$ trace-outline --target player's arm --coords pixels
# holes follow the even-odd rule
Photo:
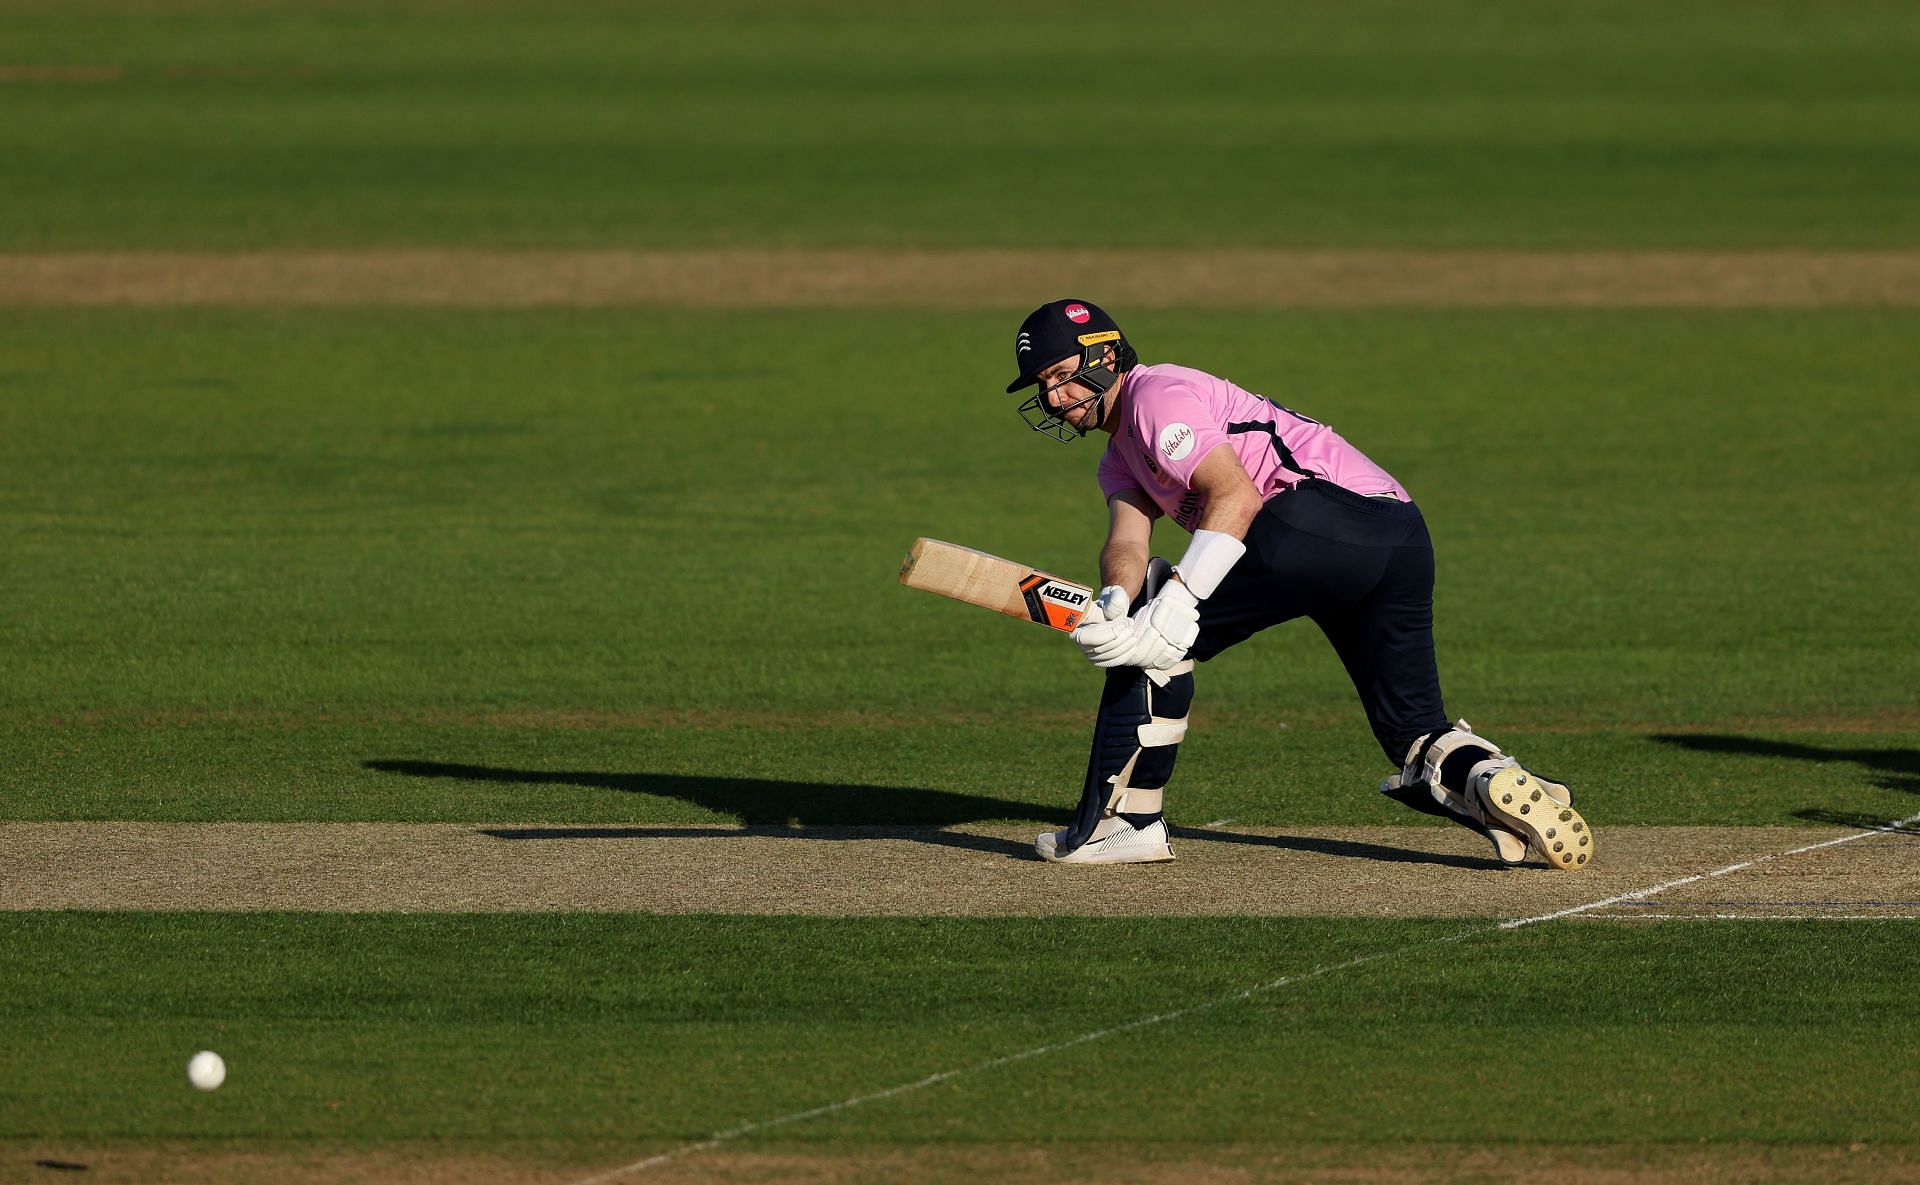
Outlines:
[[[1212,448],[1192,471],[1188,486],[1204,496],[1203,508],[1195,527],[1192,542],[1174,569],[1176,579],[1166,582],[1152,600],[1137,611],[1130,634],[1091,658],[1100,665],[1139,666],[1149,670],[1166,670],[1182,660],[1199,636],[1199,604],[1213,594],[1245,552],[1244,535],[1262,506],[1261,499],[1231,446],[1223,442]]]
[[[1101,553],[1099,566],[1102,586],[1117,586],[1125,590],[1129,599],[1137,599],[1143,586],[1150,553],[1152,522],[1157,510],[1142,490],[1127,489],[1115,493],[1108,501],[1110,520],[1107,538]]]
[[[1158,508],[1137,488],[1123,488],[1108,498],[1110,519],[1108,535],[1100,556],[1102,587],[1079,627],[1074,630],[1072,637],[1090,661],[1102,666],[1114,665],[1114,658],[1130,646],[1134,624],[1128,614],[1133,599],[1141,593],[1149,560],[1152,522]]]
[[[1262,506],[1262,499],[1231,444],[1223,442],[1210,450],[1192,473],[1190,487],[1203,496],[1203,508],[1194,530],[1219,532],[1241,540]]]

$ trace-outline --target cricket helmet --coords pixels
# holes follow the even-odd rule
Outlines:
[[[1123,374],[1138,364],[1137,355],[1112,318],[1097,306],[1083,300],[1068,298],[1043,304],[1023,321],[1016,337],[1016,364],[1019,376],[1005,389],[1011,394],[1036,383],[1039,372],[1071,356],[1079,355],[1080,363],[1074,374],[1051,387],[1039,390],[1017,408],[1029,427],[1064,442],[1086,434],[1064,418],[1068,411],[1105,396]],[[1057,411],[1047,404],[1047,396],[1054,388],[1077,382],[1093,392],[1089,397]],[[1106,346],[1112,345],[1116,357],[1111,365],[1104,361]]]

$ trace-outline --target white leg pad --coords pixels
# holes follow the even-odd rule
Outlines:
[[[1416,778],[1433,788],[1437,800],[1441,794],[1440,772],[1447,758],[1455,751],[1468,745],[1488,751],[1492,756],[1489,760],[1475,765],[1473,775],[1477,778],[1485,768],[1490,775],[1493,770],[1514,764],[1514,760],[1506,755],[1493,743],[1473,733],[1469,724],[1461,719],[1453,729],[1435,740],[1429,748],[1423,766],[1418,770],[1403,770],[1403,779],[1410,781]],[[1452,788],[1453,793],[1464,793],[1469,787]]]
[[[1165,687],[1173,676],[1191,673],[1196,665],[1193,659],[1185,659],[1163,670],[1148,669],[1144,672],[1149,680],[1156,686]]]
[[[1424,785],[1433,801],[1447,812],[1478,824],[1491,841],[1502,864],[1516,864],[1525,859],[1527,840],[1498,820],[1490,818],[1476,797],[1474,787],[1501,769],[1518,764],[1486,739],[1475,735],[1466,721],[1460,720],[1456,727],[1437,738],[1428,746],[1425,758],[1416,766],[1415,761],[1421,747],[1420,741],[1410,749],[1402,772],[1383,783],[1383,790],[1390,791],[1405,785]],[[1468,746],[1491,755],[1473,765],[1465,785],[1449,788],[1441,783],[1442,767],[1451,755]]]
[[[1170,720],[1154,717],[1150,723],[1141,725],[1136,730],[1141,745],[1145,748],[1154,748],[1177,744],[1183,739],[1187,731],[1188,723],[1186,719]]]

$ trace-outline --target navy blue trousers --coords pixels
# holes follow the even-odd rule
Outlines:
[[[1440,688],[1433,638],[1434,553],[1424,518],[1415,504],[1363,497],[1331,483],[1313,479],[1268,500],[1244,536],[1248,551],[1200,608],[1200,632],[1190,656],[1202,662],[1265,628],[1302,617],[1312,620],[1332,644],[1354,685],[1376,739],[1393,767],[1401,766],[1413,741],[1449,726]]]

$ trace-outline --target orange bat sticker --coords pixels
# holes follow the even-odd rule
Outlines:
[[[1068,585],[1042,573],[1032,573],[1022,580],[1019,585],[1031,620],[1063,632],[1071,632],[1083,619],[1090,600],[1089,594],[1077,587]]]

